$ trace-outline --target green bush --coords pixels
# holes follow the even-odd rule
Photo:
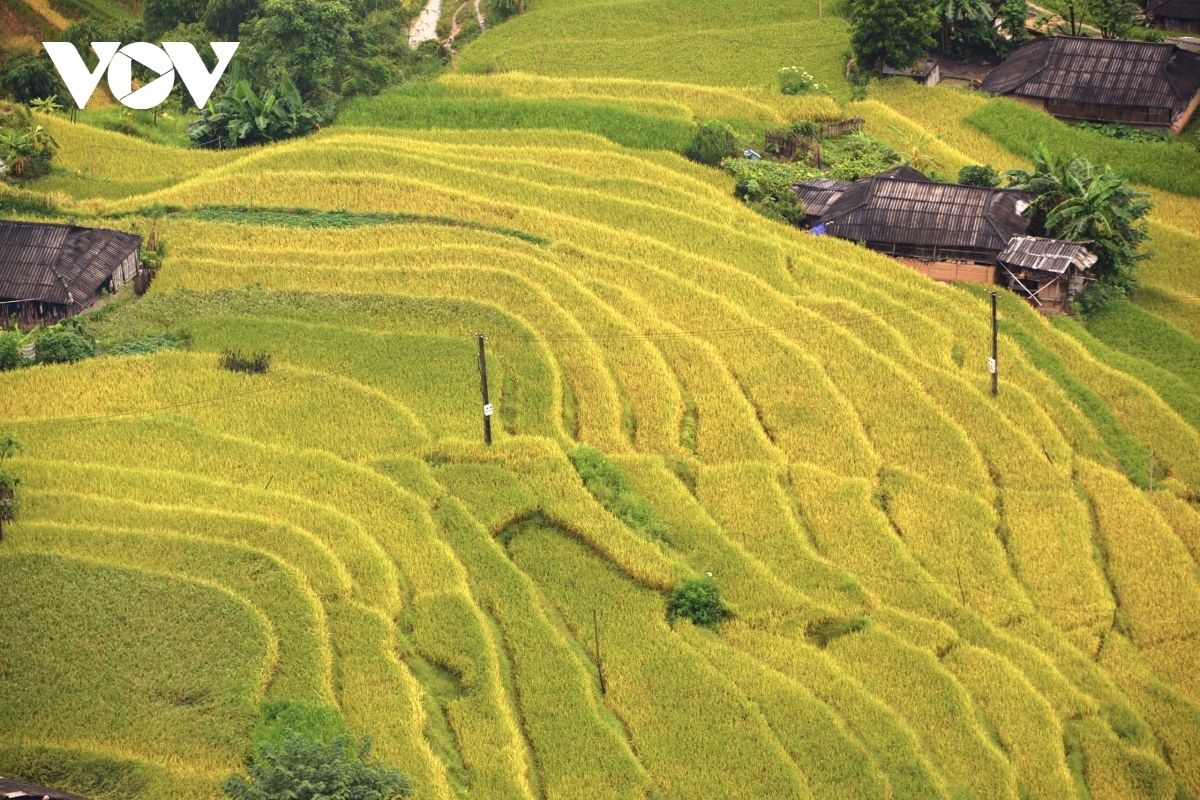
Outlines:
[[[79,321],[73,318],[65,320],[54,326],[46,329],[36,341],[36,360],[40,363],[71,363],[91,357],[95,355],[94,345],[84,336]]]
[[[998,186],[1000,182],[1000,174],[990,165],[969,165],[964,167],[959,171],[957,182],[961,185],[976,186],[992,188]]]
[[[1171,143],[1172,135],[1166,131],[1146,131],[1134,128],[1121,123],[1110,123],[1088,122],[1080,122],[1075,126],[1077,130],[1096,133],[1109,138],[1141,142]]]
[[[22,337],[18,331],[0,331],[0,371],[11,370],[21,365],[19,350]]]
[[[634,493],[620,470],[601,451],[584,444],[569,453],[569,457],[586,488],[603,507],[631,528],[657,540],[669,541],[666,523],[654,512],[645,499]]]
[[[341,736],[329,742],[312,741],[299,734],[288,731],[279,745],[264,743],[258,746],[249,768],[249,777],[238,774],[229,775],[221,785],[226,796],[235,800],[370,800],[391,800],[410,797],[413,791],[411,781],[396,769],[370,762],[370,738],[364,736],[358,746]]]
[[[781,93],[788,95],[797,95],[815,92],[824,92],[828,90],[809,73],[794,66],[781,69],[778,74],[778,79]]]
[[[850,181],[873,175],[903,163],[902,157],[891,148],[868,134],[858,131],[836,139],[826,140],[822,148],[822,159],[832,167],[827,176],[835,179]]]
[[[199,119],[187,128],[187,135],[197,146],[213,148],[255,145],[305,135],[317,130],[323,118],[322,112],[307,103],[291,80],[285,77],[277,89],[268,89],[260,98],[247,80],[230,81],[230,88],[217,101],[210,100],[202,111]]]
[[[700,126],[691,145],[685,153],[686,157],[699,163],[715,166],[727,158],[733,158],[740,154],[739,145],[735,134],[728,124],[719,120],[712,120]]]
[[[723,168],[737,180],[735,194],[758,212],[775,219],[793,224],[801,224],[804,218],[804,208],[797,195],[791,188],[794,184],[821,176],[820,171],[802,164],[732,159],[724,162]]]
[[[718,588],[710,579],[702,578],[678,584],[669,596],[667,605],[668,615],[672,620],[682,618],[704,627],[715,627],[728,613],[720,597]]]

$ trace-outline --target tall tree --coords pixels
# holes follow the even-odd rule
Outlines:
[[[854,20],[852,29],[851,42],[858,69],[880,72],[886,67],[902,69],[909,67],[926,54],[933,43],[933,33],[937,27],[937,14],[928,0],[853,0],[851,7]]]
[[[260,16],[243,30],[243,40],[249,32],[245,56],[252,73],[264,76],[273,84],[290,79],[305,97],[311,97],[318,89],[331,90],[334,74],[351,49],[352,39],[350,28],[354,21],[349,7],[339,0],[267,0],[262,7]]]
[[[1102,38],[1109,39],[1123,38],[1144,18],[1140,7],[1131,0],[1084,0],[1086,19],[1100,31]]]
[[[950,52],[950,39],[953,29],[962,22],[967,21],[991,20],[993,16],[992,8],[987,0],[938,0],[933,8],[941,26],[942,52]]]

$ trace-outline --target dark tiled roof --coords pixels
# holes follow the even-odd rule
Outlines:
[[[1183,111],[1200,87],[1200,56],[1167,43],[1070,37],[1049,37],[1019,48],[989,74],[980,87],[991,94],[1017,94],[1030,97],[1076,103],[1145,108],[1166,108],[1177,114]]]
[[[7,778],[0,778],[0,798],[36,798],[40,800],[45,797],[51,800],[88,800],[81,796]]]
[[[820,221],[828,234],[856,241],[985,250],[1000,253],[1013,237],[1026,233],[1029,221],[1020,214],[1032,197],[1024,192],[921,181],[876,177],[855,182],[833,203]]]
[[[997,257],[999,262],[1008,266],[1058,274],[1065,273],[1072,264],[1083,271],[1094,265],[1098,259],[1081,244],[1028,236],[1019,236],[1012,239],[1005,250]]]
[[[854,182],[823,178],[792,185],[792,190],[799,196],[803,203],[805,216],[823,216],[829,208]],[[882,179],[896,179],[929,182],[929,178],[917,170],[905,164],[887,170],[871,177]]]
[[[1145,13],[1148,18],[1164,18],[1188,20],[1200,20],[1200,0],[1150,0],[1145,9]]]
[[[851,186],[852,182],[823,178],[800,183],[792,186],[792,190],[796,193],[802,202],[805,216],[821,216],[826,212],[831,203],[837,200],[845,190]]]
[[[0,299],[17,300],[34,300],[62,305],[85,302],[100,290],[126,258],[137,253],[141,243],[141,236],[105,229],[92,229],[66,225],[0,221]]]

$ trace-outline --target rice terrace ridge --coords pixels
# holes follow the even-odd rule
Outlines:
[[[1185,18],[1122,0],[1030,5],[1022,0],[973,0],[964,5],[898,0],[371,0],[0,0],[0,794],[104,800],[254,800],[331,797],[439,800],[1195,800],[1200,792],[1200,73]]]

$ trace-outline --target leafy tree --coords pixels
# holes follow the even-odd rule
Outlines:
[[[990,165],[969,165],[960,169],[957,181],[960,185],[978,186],[991,188],[1000,185],[1000,174]]]
[[[1100,31],[1102,38],[1109,39],[1124,38],[1141,20],[1143,16],[1140,7],[1131,0],[1084,0],[1087,19]]]
[[[1034,154],[1034,170],[1010,170],[1004,174],[1011,186],[1031,192],[1036,197],[1026,213],[1031,215],[1034,225],[1049,236],[1072,242],[1087,242],[1089,248],[1099,259],[1096,267],[1100,288],[1113,296],[1128,295],[1136,286],[1135,270],[1138,263],[1152,255],[1139,250],[1149,238],[1146,218],[1153,207],[1148,195],[1136,191],[1108,167],[1095,165],[1073,154],[1056,157],[1044,147]]]
[[[249,775],[232,774],[221,784],[226,796],[235,800],[397,800],[412,796],[412,782],[396,769],[370,762],[370,738],[365,736],[357,746],[341,736],[329,741],[313,741],[289,730],[280,745],[265,743],[258,746],[249,767]]]
[[[181,25],[185,25],[200,22],[206,10],[206,0],[144,0],[142,22],[144,35],[150,40],[160,40],[163,34]]]
[[[950,37],[953,30],[961,23],[965,21],[986,21],[990,22],[993,16],[992,9],[987,0],[937,0],[934,10],[937,15],[941,28],[942,50],[946,52],[950,51]]]
[[[932,36],[937,27],[937,14],[927,0],[852,0],[851,7],[853,18],[851,42],[858,69],[881,73],[884,67],[907,68],[925,55],[934,43]]]
[[[667,605],[668,614],[671,619],[683,618],[691,621],[695,624],[708,627],[714,627],[729,613],[721,600],[717,586],[710,579],[702,578],[684,582],[676,586],[669,597]]]
[[[303,96],[310,99],[322,91],[331,91],[335,71],[352,51],[353,38],[350,29],[354,20],[350,8],[339,0],[267,0],[262,7],[260,17],[242,28],[242,37],[249,40],[244,56],[252,74],[261,75],[272,83],[281,84],[286,80],[293,82]]]
[[[10,58],[0,73],[0,85],[16,102],[26,104],[36,98],[44,98],[53,95],[66,96],[67,90],[46,54],[42,53],[23,53]]]
[[[3,471],[3,465],[5,460],[14,456],[22,450],[22,443],[15,433],[8,432],[0,434],[0,541],[3,537],[3,526],[4,522],[15,520],[20,503],[15,494],[16,488],[20,483],[20,479]]]
[[[684,154],[690,159],[708,165],[718,165],[723,159],[737,156],[740,152],[737,137],[727,123],[717,120],[713,120],[700,125],[692,144]]]
[[[1048,0],[1046,6],[1064,21],[1056,26],[1058,32],[1073,36],[1081,36],[1086,0]]]
[[[1001,53],[1010,51],[1024,45],[1032,38],[1026,26],[1028,7],[1026,0],[1003,0],[997,10],[1000,31],[1007,35],[1008,39],[1000,39],[997,49]]]
[[[222,97],[209,100],[197,121],[188,126],[187,134],[197,145],[210,148],[254,145],[304,135],[317,129],[322,119],[322,112],[308,104],[301,96],[296,86],[286,76],[278,90],[269,89],[260,97],[246,79],[236,79]]]
[[[201,20],[206,28],[214,34],[232,40],[236,39],[241,25],[254,19],[261,10],[263,0],[208,0]]]

